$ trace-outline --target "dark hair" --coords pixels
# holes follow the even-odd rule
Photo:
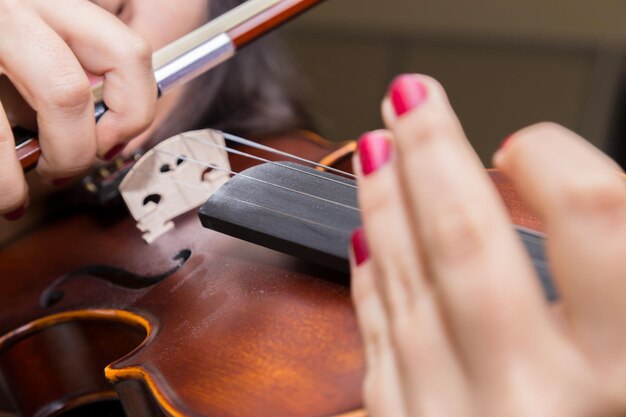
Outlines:
[[[192,81],[187,85],[181,99],[181,104],[156,131],[153,137],[153,142],[161,140],[183,131],[207,128],[214,128],[245,137],[253,137],[257,138],[284,133],[296,129],[305,129],[314,130],[314,125],[303,101],[302,83],[297,82],[294,66],[287,55],[279,38],[274,34],[269,34],[241,50],[237,55],[227,62]],[[213,0],[209,2],[210,18],[214,18],[244,2],[244,0]]]

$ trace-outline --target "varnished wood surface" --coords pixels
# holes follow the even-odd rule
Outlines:
[[[106,373],[112,380],[139,379],[153,398],[170,414],[190,416],[323,416],[350,412],[360,407],[363,364],[360,340],[345,278],[300,262],[290,257],[203,229],[194,212],[175,220],[176,228],[151,245],[145,244],[130,218],[104,229],[87,214],[61,219],[7,246],[0,254],[0,269],[3,278],[0,284],[0,333],[6,334],[20,327],[24,330],[4,339],[0,348],[0,359],[15,364],[47,363],[47,346],[58,344],[59,323],[51,319],[50,327],[28,332],[30,323],[70,311],[121,310],[143,317],[149,324],[149,335],[139,348],[110,366]],[[62,301],[51,308],[41,308],[37,301],[44,288],[62,274],[86,265],[105,264],[148,275],[159,274],[173,265],[171,258],[183,249],[189,249],[193,252],[186,265],[175,274],[153,287],[138,289],[120,288],[93,277],[75,277],[62,286],[65,295]],[[44,391],[43,400],[22,406],[20,410],[24,416],[34,415],[48,407],[57,385],[11,383],[11,396],[28,398],[32,392]],[[305,151],[318,160],[334,148],[311,141],[301,143],[291,138],[282,149],[288,152]],[[82,346],[89,341],[84,330],[73,332],[62,344]],[[82,377],[73,369],[60,367],[65,379],[80,381]],[[79,320],[88,330],[90,322],[100,325],[110,319],[103,317],[99,320]],[[36,339],[39,350],[17,349],[23,344],[33,345]],[[79,395],[75,392],[61,397],[57,402]],[[283,141],[278,138],[265,142],[271,146]],[[112,331],[107,335],[113,342],[118,336]],[[95,360],[93,352],[85,356]],[[91,390],[102,388],[94,383]],[[85,371],[91,379],[94,372]],[[137,401],[135,397],[121,401]]]
[[[102,376],[103,367],[132,350],[143,338],[143,331],[137,329],[133,326],[122,326],[114,321],[89,321],[79,319],[40,329],[29,337],[14,339],[12,344],[1,349],[0,360],[0,369],[5,384],[10,387],[11,401],[18,410],[21,416],[52,415],[61,407],[73,408],[86,404],[116,398],[115,390]]]
[[[50,310],[32,309],[36,294],[16,300],[10,315],[22,320],[70,309],[120,308],[148,318],[153,329],[150,339],[132,355],[110,366],[116,379],[139,378],[153,382],[166,405],[184,415],[222,416],[283,415],[304,416],[329,415],[358,408],[363,365],[359,337],[346,286],[326,279],[324,270],[314,275],[301,272],[306,267],[285,256],[208,231],[201,230],[195,216],[189,216],[169,235],[148,250],[142,240],[120,252],[94,241],[98,250],[111,251],[111,265],[124,264],[131,270],[151,269],[158,273],[158,265],[169,266],[170,255],[183,248],[190,248],[193,253],[187,265],[177,273],[155,287],[141,290],[123,290],[90,278],[73,280],[64,286],[67,300]],[[91,229],[87,219],[72,219],[75,233],[66,233],[72,252],[79,252],[85,243],[78,235]],[[110,235],[112,245],[123,230],[136,233],[131,221],[116,226]],[[74,268],[82,264],[67,258],[59,262],[60,269]],[[16,327],[18,322],[3,315],[0,319],[3,326]],[[180,243],[177,236],[197,236]],[[37,359],[26,355],[18,360],[32,361]],[[30,306],[31,311],[19,311],[22,306]],[[132,256],[138,250],[142,252],[140,257]],[[147,266],[145,256],[153,259]],[[46,237],[54,237],[56,229]]]
[[[105,391],[104,366],[109,380],[125,386],[119,391],[126,404],[154,404],[166,414],[178,416],[360,416],[364,363],[361,342],[345,278],[286,256],[202,228],[194,212],[175,220],[176,228],[150,245],[145,244],[130,218],[105,228],[86,213],[62,218],[0,250],[0,336],[0,369],[11,390],[8,394],[20,409],[11,411],[27,416],[42,415],[53,405],[58,408]],[[60,275],[86,265],[106,264],[147,275],[160,274],[174,264],[171,258],[184,248],[193,252],[186,265],[173,275],[150,288],[126,289],[90,276],[76,277],[63,284],[64,298],[50,309],[39,306],[40,293]],[[505,199],[515,222],[530,228],[541,228],[538,219],[529,213],[512,188],[498,173],[489,173]],[[278,138],[265,142],[270,146],[284,145],[282,150],[319,158],[335,149],[328,145]],[[59,321],[52,318],[75,313],[76,319]],[[241,170],[250,161],[233,161]],[[36,369],[48,370],[37,377]]]

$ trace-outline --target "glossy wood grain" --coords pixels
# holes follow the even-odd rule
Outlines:
[[[130,417],[162,415],[186,416],[361,416],[364,363],[361,341],[351,301],[347,277],[303,262],[297,259],[202,228],[194,212],[175,219],[176,228],[150,245],[145,244],[130,217],[104,227],[87,212],[58,219],[2,249],[0,259],[0,371],[6,386],[4,410],[24,416],[45,416],[111,395],[112,382]],[[41,292],[60,276],[88,265],[109,265],[145,275],[158,275],[176,263],[172,258],[184,248],[192,252],[185,266],[164,280],[148,287],[128,288],[117,286],[94,276],[78,275],[61,284],[62,300],[47,309],[40,305]],[[350,162],[349,146],[341,149],[303,135],[267,139],[264,144],[318,160],[331,153],[346,166]],[[502,176],[492,170],[489,174],[505,201],[515,223],[538,230],[541,225]],[[237,156],[231,160],[236,169],[244,169],[254,162]],[[264,151],[260,156],[273,160],[274,155]]]
[[[0,364],[14,364],[13,368],[0,368],[8,382],[11,399],[40,395],[41,399],[33,402],[15,401],[22,416],[47,415],[48,410],[102,391],[104,366],[100,352],[121,356],[107,367],[106,376],[113,382],[137,381],[143,389],[120,389],[122,403],[156,403],[165,414],[187,416],[314,416],[335,415],[359,409],[364,365],[360,340],[345,278],[284,255],[201,228],[194,212],[175,220],[176,228],[150,246],[144,243],[130,218],[105,228],[86,213],[62,218],[3,249],[0,255],[0,332]],[[40,293],[60,275],[86,265],[105,264],[144,274],[157,274],[172,267],[172,257],[184,248],[193,252],[186,265],[169,278],[151,287],[134,289],[117,287],[95,277],[77,276],[63,284],[64,299],[49,309],[39,306]],[[272,147],[284,142],[283,150],[304,152],[318,161],[336,147],[294,136],[266,141]],[[60,345],[67,347],[63,354],[55,353],[53,357],[84,357],[86,362],[103,366],[98,373],[84,365],[85,375],[63,361],[46,356]],[[45,363],[61,374],[57,378],[33,378],[31,373],[20,374],[14,367],[34,369]],[[90,347],[94,331],[112,346]],[[148,336],[142,341],[127,335],[141,327]],[[124,357],[134,346],[115,348],[121,339],[140,346]],[[252,162],[233,159],[233,164],[241,168]],[[113,322],[118,330],[97,331]],[[73,311],[71,321],[58,320]],[[61,380],[69,392],[58,392]],[[81,349],[81,355],[74,355],[72,348]],[[129,318],[141,317],[147,324]],[[102,311],[120,312],[103,315]],[[67,333],[68,325],[76,330]],[[38,349],[21,348],[28,345]]]

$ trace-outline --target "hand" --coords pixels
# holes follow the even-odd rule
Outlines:
[[[359,198],[365,227],[353,235],[352,276],[353,296],[365,343],[368,370],[365,383],[365,402],[371,416],[417,417],[518,416],[532,417],[623,416],[626,411],[626,186],[614,163],[575,134],[553,124],[539,124],[515,133],[494,156],[494,161],[545,224],[550,267],[562,299],[563,317],[557,317],[545,301],[536,275],[494,187],[466,139],[440,84],[422,75],[404,75],[395,80],[383,105],[383,114],[388,130],[365,134],[358,144]]]
[[[37,113],[38,134],[42,153],[36,169],[46,181],[69,177],[81,172],[91,165],[97,157],[108,159],[121,151],[124,143],[148,127],[154,115],[157,95],[156,86],[152,70],[150,46],[115,17],[92,3],[84,0],[0,0],[0,74],[7,76],[27,102]],[[0,213],[14,213],[23,209],[27,196],[27,186],[15,152],[15,147],[5,110],[0,102]],[[109,109],[96,125],[94,117],[94,103],[86,71],[104,78],[103,98]]]

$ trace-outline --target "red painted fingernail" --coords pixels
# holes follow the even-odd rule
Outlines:
[[[351,242],[356,263],[357,267],[369,259],[369,250],[367,245],[366,238],[363,228],[359,227],[360,228],[355,229],[352,235]]]
[[[391,144],[385,135],[379,132],[369,132],[362,135],[358,142],[357,148],[363,173],[366,176],[374,172],[389,161],[391,154]]]
[[[3,214],[3,216],[6,220],[10,221],[14,221],[18,220],[24,216],[26,210],[26,206],[22,204],[22,206],[8,213]]]
[[[498,150],[502,150],[506,148],[511,142],[512,137],[513,139],[514,134],[512,134],[508,136],[501,142],[499,147]]]
[[[427,90],[425,85],[415,75],[405,74],[395,78],[391,84],[389,91],[389,96],[395,110],[396,116],[401,116],[422,104],[427,96]]]
[[[70,182],[71,178],[72,177],[68,177],[66,178],[60,178],[54,179],[51,181],[52,185],[57,186],[61,186],[65,185]]]
[[[126,144],[120,144],[116,145],[112,148],[105,154],[104,159],[108,161],[114,158],[124,149],[125,145]]]

